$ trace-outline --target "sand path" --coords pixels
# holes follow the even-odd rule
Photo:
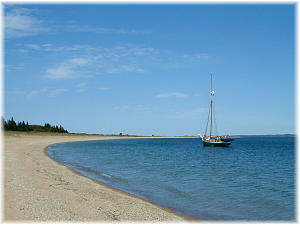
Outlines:
[[[4,194],[3,201],[3,220],[6,221],[182,221],[184,218],[168,211],[163,208],[123,192],[111,188],[104,184],[96,182],[79,174],[49,158],[44,151],[45,147],[51,144],[62,142],[94,140],[110,139],[114,137],[88,136],[53,136],[17,134],[17,135],[4,135],[3,164],[4,174],[3,181]]]

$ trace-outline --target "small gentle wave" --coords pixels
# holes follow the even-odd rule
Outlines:
[[[209,220],[235,220],[254,221],[258,220],[271,221],[295,221],[295,138],[239,138],[228,148],[204,148],[200,140],[191,138],[189,139],[139,139],[95,141],[67,143],[56,144],[48,147],[47,151],[50,157],[86,176],[103,182],[111,186],[148,200],[154,203],[171,208],[175,212],[183,215],[187,214],[194,217]]]

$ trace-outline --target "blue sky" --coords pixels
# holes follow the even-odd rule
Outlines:
[[[74,4],[17,4],[4,4],[4,115],[6,119],[13,116],[16,121],[25,120],[32,124],[43,124],[47,122],[61,125],[70,132],[103,133],[124,133],[144,135],[196,135],[205,130],[210,98],[210,73],[214,74],[215,98],[215,110],[219,134],[273,134],[294,133],[295,125],[295,61],[295,4],[246,4],[242,5],[228,4],[161,5],[146,4],[142,5]]]

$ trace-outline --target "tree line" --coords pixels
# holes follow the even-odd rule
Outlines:
[[[68,131],[64,129],[60,124],[60,126],[54,125],[52,126],[51,124],[47,123],[46,122],[44,126],[38,125],[29,125],[27,121],[26,124],[24,121],[20,122],[15,122],[13,118],[12,116],[12,118],[5,121],[3,117],[2,120],[2,122],[4,130],[9,131],[31,131],[48,132],[67,133],[68,133]]]
[[[51,132],[66,133],[68,133],[68,131],[64,129],[61,125],[59,126],[55,125],[57,126],[53,126],[48,123],[45,123],[44,127],[46,131]]]

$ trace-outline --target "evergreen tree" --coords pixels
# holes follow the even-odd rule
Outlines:
[[[20,122],[18,122],[17,127],[17,131],[22,131],[22,123]]]
[[[27,131],[26,128],[25,122],[23,121],[21,125],[22,129],[22,131]]]
[[[8,130],[16,131],[17,129],[17,125],[12,116],[11,120],[8,120],[7,124]]]
[[[24,121],[24,119],[22,122],[18,122],[16,123],[13,118],[14,117],[6,121],[2,116],[2,129],[6,130],[15,131],[31,131],[35,130],[26,122],[26,125]],[[53,126],[48,123],[45,123],[44,128],[42,125],[41,128],[37,128],[38,131],[52,132],[67,133],[69,132],[60,125],[53,125]]]
[[[25,126],[25,130],[28,131],[32,131],[34,129],[30,128],[30,127],[28,123],[28,121]]]

